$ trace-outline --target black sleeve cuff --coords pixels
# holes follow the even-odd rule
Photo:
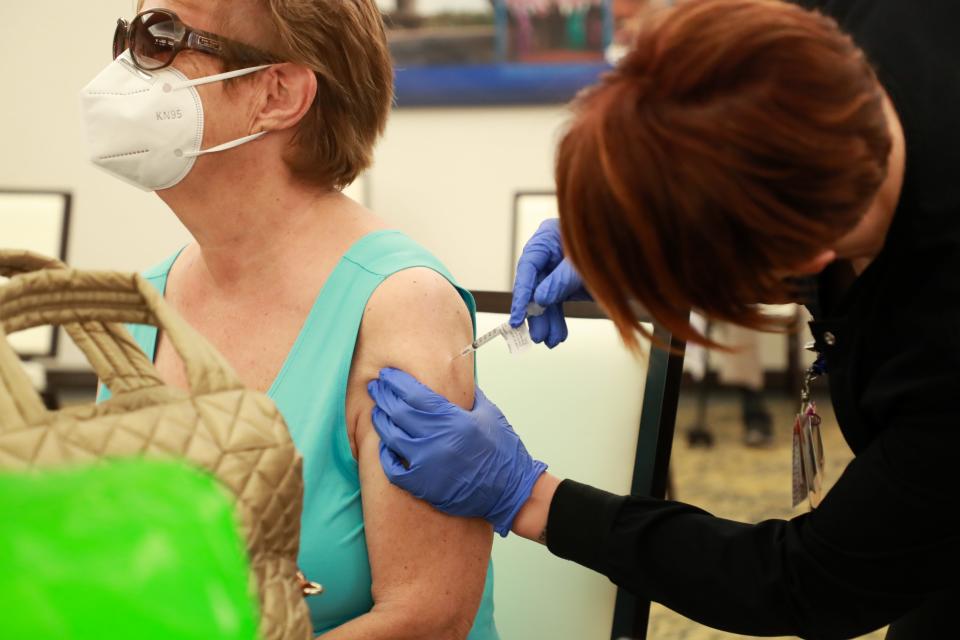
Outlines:
[[[626,498],[586,485],[565,479],[557,489],[550,506],[547,528],[547,546],[551,553],[595,570],[603,572],[602,562],[604,546],[617,515]]]

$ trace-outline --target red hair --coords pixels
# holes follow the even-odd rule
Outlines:
[[[688,0],[644,23],[633,48],[613,71],[575,101],[575,115],[561,142],[555,167],[561,222],[568,255],[629,346],[637,346],[637,332],[646,335],[630,307],[637,300],[676,337],[712,345],[689,324],[691,308],[715,318],[757,328],[765,326],[755,302],[790,302],[795,295],[777,274],[810,260],[857,224],[885,179],[891,140],[883,107],[884,93],[864,55],[831,19],[784,2],[765,0]]]

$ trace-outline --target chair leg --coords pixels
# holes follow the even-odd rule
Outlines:
[[[686,431],[687,442],[690,447],[698,447],[711,448],[714,444],[714,436],[707,424],[707,412],[709,395],[711,388],[711,381],[709,369],[709,350],[704,350],[704,356],[705,362],[703,378],[699,385],[697,401],[697,412],[694,424],[689,427]],[[706,328],[705,335],[709,336],[713,323],[708,322]]]

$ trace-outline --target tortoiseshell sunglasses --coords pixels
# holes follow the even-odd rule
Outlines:
[[[113,58],[117,59],[125,50],[129,48],[132,60],[138,68],[151,72],[169,66],[180,52],[187,49],[214,55],[223,59],[253,63],[263,63],[278,62],[274,57],[252,46],[237,42],[210,32],[194,29],[184,24],[176,13],[163,9],[152,9],[136,15],[130,23],[119,18],[113,40]]]

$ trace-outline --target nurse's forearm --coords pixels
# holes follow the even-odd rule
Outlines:
[[[535,484],[528,500],[517,514],[512,527],[512,533],[546,545],[547,524],[551,503],[557,488],[562,480],[548,473],[543,473]]]

